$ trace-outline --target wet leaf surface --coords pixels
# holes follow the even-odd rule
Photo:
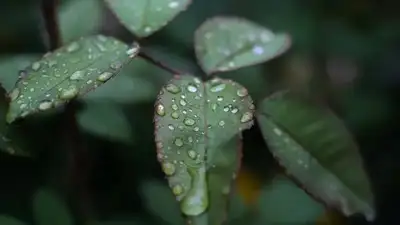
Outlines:
[[[85,94],[103,84],[116,75],[124,64],[128,63],[138,52],[139,46],[135,44],[130,47],[114,38],[98,35],[80,39],[43,56],[43,58],[33,63],[23,71],[20,72],[20,77],[14,89],[9,94],[11,101],[9,110],[7,116],[7,122],[11,123],[17,118],[26,116],[36,112],[48,110],[64,104],[74,98]]]
[[[228,71],[265,62],[282,54],[290,47],[291,43],[290,37],[286,34],[276,34],[269,30],[259,25],[247,20],[233,17],[214,17],[203,23],[198,29],[195,34],[195,47],[196,55],[200,65],[207,74],[210,74],[221,71]]]
[[[138,37],[147,37],[165,26],[180,13],[185,10],[191,2],[191,0],[106,0],[110,8],[124,26]]]
[[[298,98],[289,92],[280,92],[263,101],[258,112],[257,119],[265,139],[273,155],[287,171],[287,173],[297,180],[307,191],[328,205],[339,209],[344,215],[349,216],[356,213],[362,213],[370,221],[374,219],[375,213],[371,188],[369,179],[364,168],[363,163],[356,144],[342,123],[332,112],[327,109],[307,101]]]
[[[158,158],[164,172],[167,176],[169,184],[180,205],[181,211],[193,225],[218,225],[225,221],[228,201],[232,181],[240,164],[241,154],[241,131],[250,128],[253,123],[253,114],[254,106],[246,88],[232,81],[215,78],[205,83],[194,77],[185,75],[173,79],[161,90],[155,106],[155,135],[158,152]]]

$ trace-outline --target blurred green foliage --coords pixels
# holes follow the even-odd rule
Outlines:
[[[196,65],[193,46],[193,35],[196,28],[209,17],[217,15],[233,15],[246,18],[277,31],[290,33],[294,45],[287,54],[265,64],[220,74],[224,78],[230,78],[247,87],[254,100],[259,101],[285,83],[293,85],[304,84],[301,80],[292,80],[304,72],[312,81],[317,80],[317,85],[309,87],[311,95],[326,99],[354,134],[364,158],[376,197],[378,216],[376,224],[396,224],[400,219],[397,212],[400,167],[397,161],[399,155],[399,102],[400,66],[400,30],[399,3],[395,1],[355,0],[279,0],[203,0],[194,2],[189,9],[143,43],[145,50],[154,57],[179,70],[200,74],[200,68]],[[55,225],[72,224],[120,225],[125,224],[184,224],[179,214],[177,203],[168,189],[156,159],[153,130],[153,104],[159,89],[171,78],[169,74],[142,60],[135,60],[120,73],[117,77],[80,100],[80,109],[77,114],[81,133],[78,145],[69,141],[68,126],[60,113],[33,117],[17,124],[19,140],[18,145],[29,146],[30,152],[36,153],[34,158],[21,158],[0,152],[0,215],[0,224],[9,225],[28,224],[43,225],[39,217],[66,218]],[[256,174],[261,183],[261,194],[255,203],[242,203],[247,195],[256,189],[234,192],[228,222],[233,225],[268,224],[315,224],[324,209],[295,185],[276,176],[279,170],[262,138],[259,128],[256,126],[244,133],[244,157],[242,166]],[[39,0],[3,0],[0,7],[0,83],[9,92],[18,78],[18,72],[45,53],[46,44]],[[95,33],[107,34],[129,42],[132,37],[100,0],[62,0],[59,8],[60,26],[64,42]],[[356,216],[346,219],[348,224],[369,224]],[[38,200],[37,191],[45,187],[58,194],[41,193]]]

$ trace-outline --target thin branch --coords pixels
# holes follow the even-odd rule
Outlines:
[[[141,52],[137,55],[140,57],[151,63],[160,68],[174,75],[178,75],[182,73],[166,65],[160,61],[143,52]]]
[[[58,18],[57,14],[58,0],[42,0],[41,8],[46,30],[48,36],[49,44],[50,51],[57,49],[61,44],[61,38],[60,34]]]

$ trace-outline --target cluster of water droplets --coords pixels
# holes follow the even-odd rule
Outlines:
[[[31,66],[20,72],[19,80],[17,82],[16,86],[9,95],[12,104],[9,119],[12,120],[18,116],[23,117],[37,110],[41,111],[50,109],[89,91],[97,87],[108,80],[120,69],[127,59],[134,57],[138,51],[138,46],[134,45],[130,48],[115,39],[100,35],[86,38],[82,38],[59,49],[54,52],[45,54],[43,58],[31,64]]]

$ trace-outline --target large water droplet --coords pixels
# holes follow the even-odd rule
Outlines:
[[[163,116],[167,113],[165,113],[165,109],[164,105],[160,104],[157,104],[156,108],[156,112],[159,116]]]
[[[78,50],[80,46],[79,45],[77,42],[74,42],[68,45],[66,50],[70,53]]]
[[[187,89],[188,91],[193,93],[197,92],[197,87],[193,85],[188,85]]]
[[[197,155],[195,151],[193,150],[189,150],[187,154],[188,154],[189,158],[194,159],[195,159]]]
[[[171,163],[169,162],[166,162],[162,163],[162,169],[164,173],[168,176],[172,176],[174,174],[176,169],[175,170],[175,166]]]
[[[78,80],[83,79],[84,75],[85,75],[84,71],[79,70],[79,71],[74,72],[70,77],[70,80]]]
[[[181,90],[182,89],[174,84],[167,84],[166,87],[165,87],[168,92],[175,94],[179,93]]]
[[[172,111],[171,116],[173,119],[178,119],[179,117],[180,116],[178,112],[173,112]]]
[[[211,87],[210,91],[213,92],[219,92],[225,89],[226,85],[225,83],[220,83],[222,84],[219,84],[215,86]]]
[[[249,112],[245,112],[242,116],[241,118],[241,122],[244,123],[251,121],[253,118],[253,113]]]
[[[10,94],[9,96],[11,101],[13,101],[17,99],[19,97],[20,91],[18,88],[17,88],[13,89],[13,90]]]
[[[79,92],[78,88],[75,86],[70,86],[68,89],[62,90],[59,97],[61,98],[59,99],[69,100],[77,96]]]
[[[97,79],[98,81],[105,82],[111,78],[113,74],[114,73],[108,72],[104,72],[100,74]]]
[[[190,118],[185,118],[184,120],[184,124],[188,126],[193,126],[195,124],[195,120],[194,120]]]
[[[51,101],[46,100],[46,101],[41,102],[39,105],[39,110],[43,110],[41,111],[47,110],[51,108],[52,108],[53,105]]]
[[[181,185],[177,184],[178,185],[174,185],[172,188],[172,190],[173,194],[177,196],[182,194],[183,192],[183,187]]]
[[[181,138],[177,138],[174,140],[174,144],[179,147],[183,146],[183,140]]]

